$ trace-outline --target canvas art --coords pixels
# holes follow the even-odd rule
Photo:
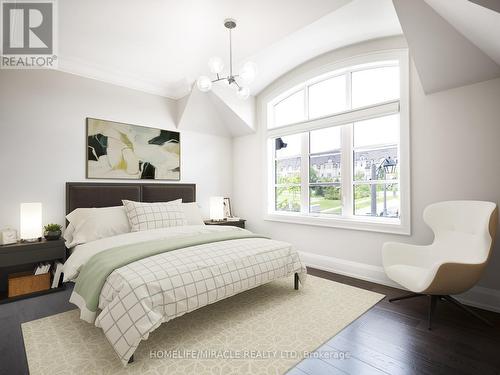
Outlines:
[[[87,118],[87,178],[112,179],[149,179],[180,180],[180,133],[172,131],[109,121]]]
[[[232,217],[232,213],[231,209],[230,198],[224,198],[223,203],[224,217],[227,218]]]

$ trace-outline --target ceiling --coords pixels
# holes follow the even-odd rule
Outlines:
[[[233,32],[233,50],[236,71],[245,61],[255,61],[259,68],[257,79],[250,87],[252,95],[258,95],[265,87],[284,74],[309,60],[329,51],[362,41],[404,33],[414,62],[426,93],[431,93],[500,76],[500,14],[497,0],[197,0],[85,0],[65,0],[58,3],[58,40],[59,70],[175,99],[178,107],[177,125],[205,122],[209,131],[217,128],[216,124],[224,124],[216,133],[232,136],[244,135],[254,131],[255,100],[237,101],[233,92],[223,85],[213,90],[209,95],[196,95],[192,87],[198,76],[209,73],[207,62],[210,57],[219,56],[228,62],[228,34],[222,21],[229,17],[237,19],[238,26]],[[196,114],[201,107],[206,108],[205,117]]]
[[[466,0],[427,0],[423,1],[401,0],[393,0],[394,5],[425,93],[430,94],[500,77],[500,44],[497,39],[500,34],[500,14],[488,7],[479,4],[479,0],[472,1]],[[489,0],[480,0],[484,4]]]
[[[235,18],[239,24],[233,32],[234,60],[241,64],[250,56],[254,55],[292,33],[345,5],[351,0],[252,0],[151,0],[147,1],[127,0],[65,0],[58,3],[59,23],[59,64],[61,70],[130,86],[177,99],[187,94],[193,82],[199,75],[209,73],[207,61],[211,56],[219,56],[228,61],[228,34],[223,25],[223,20],[228,17]]]
[[[440,0],[425,0],[433,9],[451,25],[480,49],[498,64],[500,65],[500,12],[500,0],[496,2],[498,11],[496,12],[488,8],[467,0],[454,0],[453,2]]]
[[[259,77],[251,87],[252,93],[257,94],[264,88],[282,75],[301,64],[322,54],[343,47],[372,39],[402,34],[402,30],[396,13],[391,0],[356,0],[344,2],[347,3],[335,11],[329,13],[312,23],[272,44],[250,58],[259,66]]]
[[[477,4],[487,8],[493,10],[497,12],[500,12],[500,1],[496,0],[468,0],[470,1]]]

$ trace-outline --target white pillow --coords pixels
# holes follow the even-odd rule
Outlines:
[[[117,207],[93,208],[80,208],[76,209],[66,216],[69,223],[67,232],[64,237],[66,240],[66,247],[70,248],[77,245],[108,237],[130,232],[130,225],[125,210],[123,206],[115,206]]]
[[[70,222],[64,231],[63,236],[63,237],[66,241],[66,244],[70,244],[73,240],[73,234],[75,230],[75,226],[71,223]]]
[[[187,224],[188,225],[205,225],[204,221],[197,203],[196,202],[193,202],[189,203],[183,203],[182,205],[186,216]]]
[[[187,225],[186,215],[182,205],[182,200],[175,200],[177,201],[149,203],[124,200],[122,201],[129,220],[132,232],[161,228]]]

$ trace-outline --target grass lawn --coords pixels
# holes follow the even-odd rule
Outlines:
[[[356,214],[362,215],[366,215],[370,213],[369,207],[371,206],[371,199],[372,198],[368,197],[356,200],[355,209]],[[389,211],[392,208],[397,208],[391,206],[398,205],[399,201],[399,196],[394,196],[388,192],[386,199],[387,199],[387,207]],[[383,205],[383,192],[377,192],[377,210],[380,212]]]
[[[318,205],[319,203],[321,213],[341,213],[341,200],[330,200],[323,197],[311,197],[311,205]],[[366,197],[356,200],[355,210],[359,212],[360,211],[367,208],[371,205],[371,197]],[[387,201],[388,203],[393,200],[398,199],[398,197],[395,197],[391,194],[387,194]],[[378,201],[383,197],[383,192],[379,192]]]
[[[334,214],[340,214],[342,209],[340,200],[333,200],[327,199],[321,196],[311,196],[311,205],[319,205],[319,212],[323,213]],[[356,200],[355,211],[359,214],[368,214],[368,212],[363,212],[370,207],[371,203],[371,197],[365,197],[360,199]],[[289,199],[298,205],[300,205],[300,196],[297,194],[290,194],[282,193],[278,198],[278,204]],[[396,197],[391,194],[387,194],[388,208],[392,208],[390,202],[396,200],[396,205],[399,198],[397,195]],[[381,202],[380,202],[383,198],[383,192],[378,192],[377,197],[378,202],[377,206],[382,206]]]
[[[332,200],[326,199],[323,197],[311,197],[311,205],[318,205],[319,203],[320,208],[320,212],[325,213],[340,213],[341,211],[341,201],[339,200]]]

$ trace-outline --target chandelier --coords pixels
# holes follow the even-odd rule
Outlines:
[[[236,26],[236,20],[232,19],[224,19],[224,25],[229,31],[229,75],[224,77],[220,75],[225,67],[222,59],[218,57],[213,57],[209,59],[208,64],[211,72],[216,75],[216,78],[212,80],[209,76],[200,76],[197,81],[197,86],[200,91],[207,92],[211,90],[213,83],[222,81],[226,81],[229,86],[236,88],[238,97],[244,100],[250,96],[250,91],[248,87],[244,86],[249,84],[254,80],[257,73],[257,67],[255,63],[251,62],[246,62],[243,66],[239,74],[233,74],[232,47],[232,39],[231,32]]]

